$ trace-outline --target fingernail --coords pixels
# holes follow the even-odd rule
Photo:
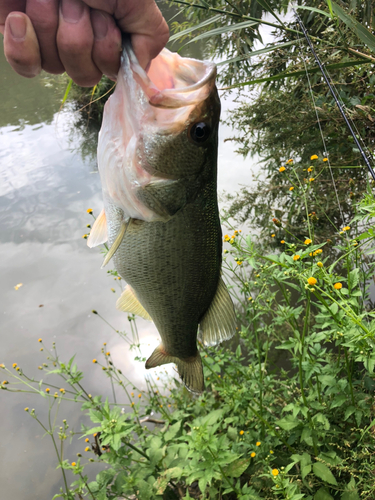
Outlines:
[[[77,23],[81,18],[83,14],[85,5],[81,0],[62,0],[61,7],[61,12],[63,17],[66,22],[71,23]]]
[[[27,27],[27,25],[25,17],[20,15],[12,14],[8,16],[9,24],[10,31],[13,38],[14,39],[20,41],[25,38]]]
[[[91,13],[91,18],[94,35],[94,36],[96,40],[100,40],[104,38],[107,34],[108,30],[108,20],[106,16],[97,10],[93,10]]]

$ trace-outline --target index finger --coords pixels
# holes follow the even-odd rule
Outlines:
[[[0,0],[0,33],[4,34],[5,22],[7,17],[9,13],[14,11],[25,12],[26,6],[26,0]]]

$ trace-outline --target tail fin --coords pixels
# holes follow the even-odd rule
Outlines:
[[[162,344],[160,344],[154,351],[146,363],[145,367],[148,369],[170,363],[175,363],[181,378],[188,390],[194,393],[202,393],[204,389],[204,382],[202,362],[198,350],[195,356],[188,358],[182,359],[172,356],[165,352]]]

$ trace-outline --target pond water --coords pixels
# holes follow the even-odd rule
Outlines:
[[[74,129],[75,115],[69,109],[59,112],[65,81],[43,75],[32,80],[26,80],[15,74],[7,64],[1,48],[0,53],[0,265],[1,340],[0,361],[10,368],[15,362],[30,376],[41,378],[43,374],[37,367],[46,361],[45,353],[40,351],[39,337],[49,348],[55,341],[62,361],[66,361],[75,354],[79,368],[85,372],[84,385],[88,392],[111,396],[110,384],[99,368],[91,363],[93,358],[99,358],[102,345],[106,342],[116,364],[141,390],[144,386],[145,369],[133,361],[134,355],[114,331],[90,311],[95,308],[115,329],[129,330],[127,316],[116,310],[115,303],[121,289],[105,271],[100,269],[102,257],[97,249],[90,250],[82,236],[92,219],[85,210],[92,207],[97,214],[101,208],[101,189],[95,159],[80,152],[81,136],[79,131]],[[56,460],[52,444],[39,425],[24,411],[25,407],[35,408],[42,421],[47,418],[48,404],[38,396],[26,393],[12,394],[0,391],[0,426],[2,430],[0,462],[1,498],[16,500],[51,499],[62,484],[60,470],[55,470]],[[252,162],[235,155],[232,142],[223,142],[234,132],[222,125],[220,132],[219,161],[219,191],[236,192],[241,184],[249,184],[252,180]],[[141,320],[137,322],[141,338],[146,345],[145,356],[157,344],[157,332],[152,324]],[[67,419],[70,427],[78,430],[83,417],[77,406],[66,404],[61,407],[57,422]],[[74,460],[77,452],[83,452],[83,442],[75,440],[67,447],[66,458]],[[223,100],[223,117],[233,105],[233,99]],[[0,371],[1,380],[8,378]],[[122,395],[120,401],[128,403]]]

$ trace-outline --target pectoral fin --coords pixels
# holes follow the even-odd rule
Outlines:
[[[155,181],[143,187],[138,189],[137,194],[138,199],[148,208],[160,216],[162,220],[168,220],[187,204],[185,182],[181,180],[162,180],[160,181]]]
[[[107,226],[106,217],[104,209],[102,209],[99,215],[96,219],[90,232],[90,234],[87,240],[87,245],[91,248],[104,243],[107,241]]]
[[[234,335],[236,328],[236,318],[233,303],[226,286],[222,278],[220,278],[218,287],[214,298],[203,318],[200,323],[200,337],[204,345],[212,346],[229,339]]]
[[[194,393],[201,393],[204,389],[204,378],[201,358],[198,350],[195,356],[184,359],[169,355],[164,349],[164,347],[161,343],[154,351],[146,363],[145,367],[148,369],[170,363],[175,363],[179,374],[187,389]]]
[[[108,263],[111,259],[119,247],[125,235],[126,231],[129,226],[131,220],[130,218],[125,222],[124,220],[121,224],[121,226],[118,234],[114,242],[108,252],[105,258],[101,267],[102,268],[104,268]]]
[[[127,313],[134,314],[148,320],[152,321],[151,317],[140,303],[133,288],[129,285],[127,285],[124,290],[121,296],[116,303],[116,308],[122,311]]]

